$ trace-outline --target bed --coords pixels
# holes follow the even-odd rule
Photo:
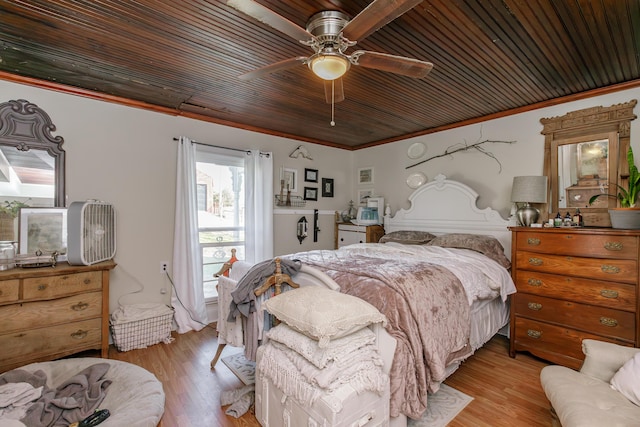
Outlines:
[[[361,298],[378,308],[388,319],[386,328],[377,328],[378,345],[391,378],[390,425],[406,425],[407,417],[419,418],[428,404],[428,393],[437,391],[441,382],[458,368],[461,363],[509,323],[508,295],[516,291],[509,273],[510,233],[507,227],[512,224],[493,209],[476,207],[477,193],[467,186],[439,175],[432,181],[420,187],[409,197],[410,207],[384,219],[385,232],[384,243],[351,245],[335,250],[320,250],[290,254],[283,258],[300,259],[304,267],[292,279],[300,285],[319,285]]]

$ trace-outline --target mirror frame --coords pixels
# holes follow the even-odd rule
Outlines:
[[[607,209],[619,206],[616,196],[618,192],[618,185],[625,186],[629,176],[626,154],[630,145],[630,122],[637,117],[632,112],[638,100],[631,101],[606,107],[599,106],[570,112],[562,116],[540,119],[543,126],[541,133],[545,135],[544,154],[544,173],[548,178],[548,192],[551,201],[545,205],[542,214],[542,219],[546,222],[551,215],[555,215],[559,210],[558,177],[558,147],[563,145],[605,139],[609,140],[609,184],[608,191],[614,198],[609,197],[608,208],[580,208],[583,215],[585,226],[612,227]]]
[[[11,146],[23,151],[28,151],[32,149],[43,150],[53,157],[55,162],[54,185],[54,207],[65,207],[65,153],[62,147],[64,140],[61,136],[54,136],[50,134],[57,129],[47,113],[36,105],[23,99],[0,103],[0,145]]]

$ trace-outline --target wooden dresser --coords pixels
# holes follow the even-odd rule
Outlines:
[[[50,360],[90,349],[100,349],[102,357],[106,358],[108,354],[109,332],[108,328],[109,308],[109,273],[116,265],[112,260],[88,266],[71,266],[66,263],[60,263],[54,267],[32,268],[16,268],[0,272],[0,373],[33,362]]]
[[[351,244],[360,243],[377,243],[384,234],[384,229],[382,225],[356,225],[352,223],[336,223],[335,232],[335,249]]]
[[[619,230],[608,228],[542,228],[512,227],[512,276],[518,291],[511,300],[510,356],[515,357],[516,351],[526,351],[554,363],[577,369],[581,366],[584,356],[581,349],[581,339],[589,338],[613,342],[624,345],[638,347],[640,343],[638,286],[639,271],[640,230]]]

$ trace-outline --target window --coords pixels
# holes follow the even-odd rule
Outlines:
[[[198,146],[196,160],[197,184],[198,225],[200,248],[202,252],[203,267],[203,286],[205,299],[209,301],[218,297],[216,288],[217,280],[214,275],[231,256],[231,249],[237,249],[236,258],[245,259],[245,199],[244,195],[245,185],[245,171],[244,162],[247,155],[243,152],[234,153],[226,150],[224,154],[214,148],[205,146]]]

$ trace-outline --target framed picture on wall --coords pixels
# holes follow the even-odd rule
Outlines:
[[[360,205],[366,205],[367,201],[368,198],[372,197],[374,193],[372,189],[364,189],[358,191],[358,200]]]
[[[371,166],[366,168],[359,168],[358,171],[358,184],[373,184],[374,182],[374,170]]]
[[[322,197],[334,197],[334,179],[328,178],[322,178]]]
[[[304,189],[304,200],[309,200],[316,201],[318,198],[318,188],[306,187]]]
[[[286,168],[282,167],[280,175],[281,183],[281,188],[285,191],[289,190],[293,193],[297,192],[297,179],[298,171],[295,169]]]
[[[318,170],[305,168],[305,181],[308,182],[318,182]]]

